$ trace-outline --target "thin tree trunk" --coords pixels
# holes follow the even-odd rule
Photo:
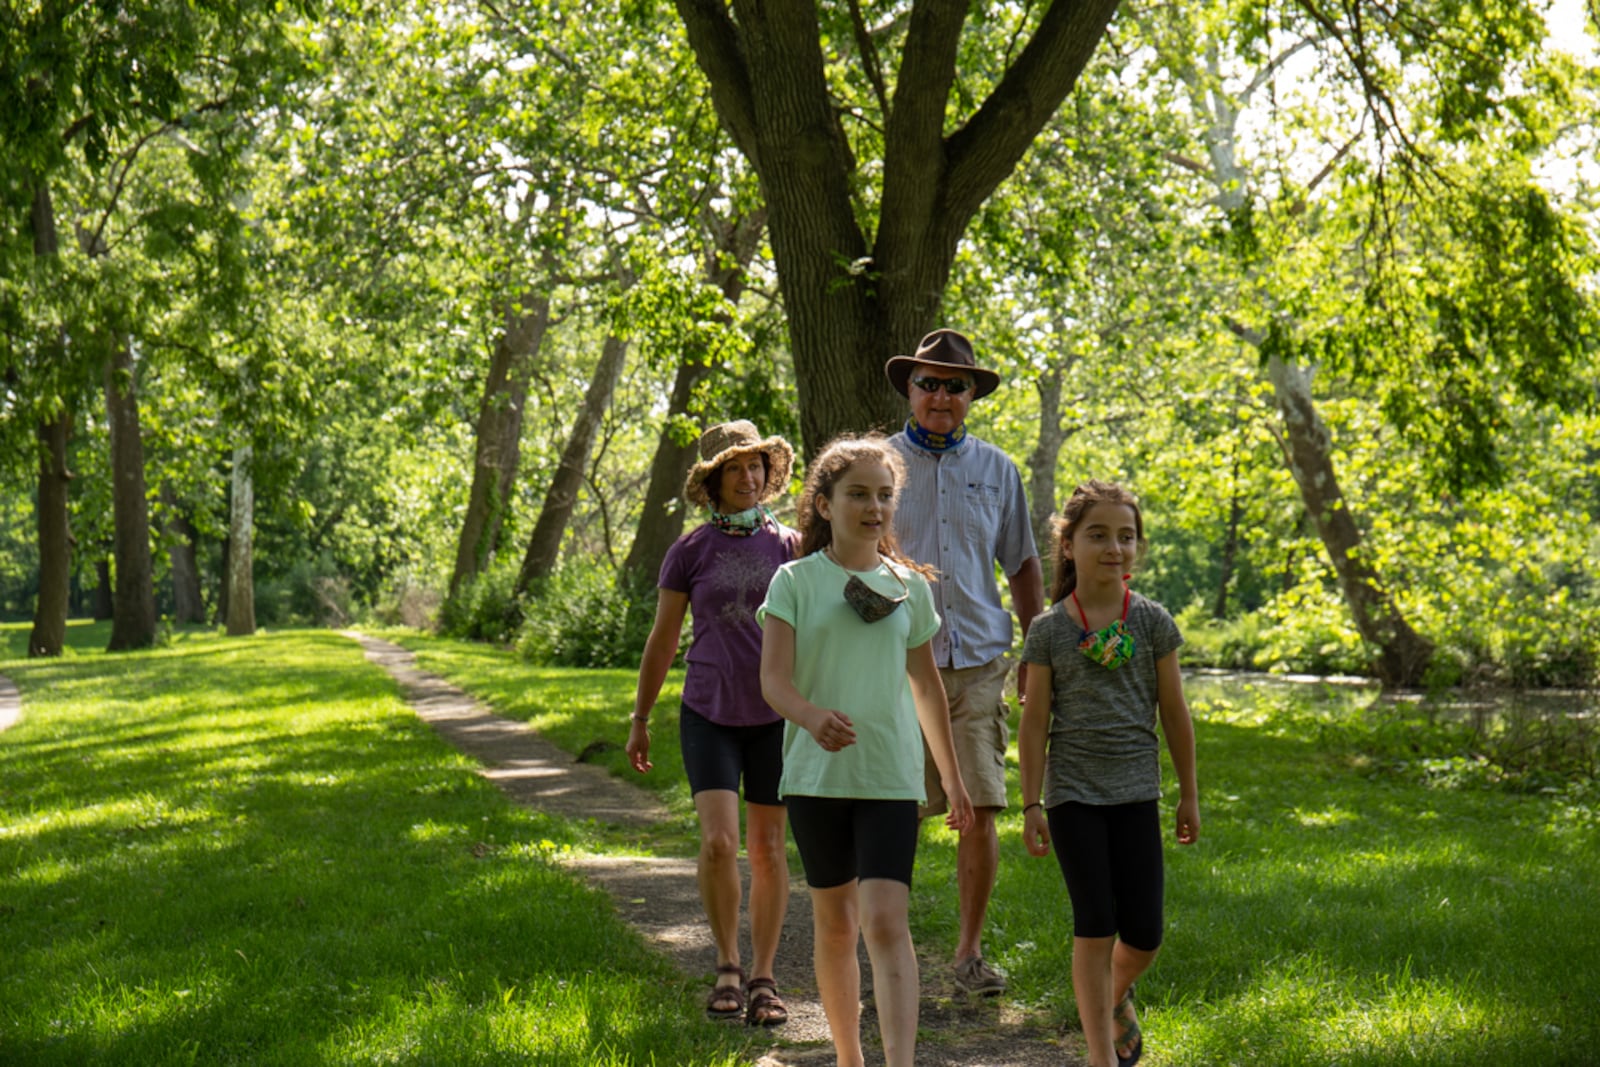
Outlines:
[[[1030,519],[1036,544],[1041,550],[1045,588],[1049,588],[1052,578],[1053,554],[1047,547],[1053,544],[1052,517],[1056,512],[1056,473],[1060,452],[1071,435],[1061,425],[1061,402],[1065,372],[1071,364],[1070,360],[1067,366],[1052,365],[1036,379],[1035,386],[1040,398],[1039,431],[1037,441],[1027,460]]]
[[[104,382],[111,456],[115,567],[112,628],[108,652],[149,647],[155,643],[157,618],[155,605],[144,460],[135,383],[135,369],[131,346],[119,338],[107,363]]]
[[[112,620],[114,616],[113,574],[110,559],[102,555],[94,564],[96,583],[92,598],[92,617],[96,622]]]
[[[72,540],[68,512],[69,485],[72,475],[67,469],[67,446],[72,424],[71,412],[64,410],[56,419],[39,427],[40,459],[38,501],[39,592],[29,646],[29,657],[60,656],[64,648],[66,623],[69,607]]]
[[[1213,618],[1220,620],[1226,619],[1229,599],[1229,588],[1233,577],[1239,544],[1239,532],[1242,516],[1242,502],[1236,484],[1231,494],[1229,513],[1224,536],[1216,596],[1212,609]],[[1234,469],[1237,475],[1237,461]]]
[[[477,422],[474,476],[457,546],[456,559],[449,586],[451,595],[484,570],[494,556],[518,466],[525,407],[530,378],[550,322],[550,300],[547,295],[524,294],[514,309],[508,309],[504,328],[493,355]]]
[[[1385,588],[1363,549],[1363,538],[1342,494],[1332,462],[1330,437],[1316,410],[1311,393],[1309,369],[1289,365],[1277,355],[1268,360],[1268,373],[1286,432],[1291,469],[1305,505],[1332,562],[1359,633],[1378,651],[1376,667],[1379,679],[1386,687],[1419,685],[1433,656],[1433,644],[1413,630]]]
[[[1433,654],[1433,645],[1410,627],[1363,552],[1361,534],[1343,496],[1334,467],[1330,436],[1317,411],[1311,389],[1312,368],[1290,364],[1275,353],[1266,362],[1267,373],[1284,426],[1289,465],[1307,512],[1324,545],[1359,633],[1378,653],[1375,669],[1384,686],[1415,685],[1422,680]],[[1178,65],[1177,73],[1189,89],[1196,115],[1206,119],[1205,140],[1221,207],[1233,218],[1243,211],[1251,188],[1250,175],[1239,165],[1235,135],[1240,113],[1227,94],[1212,92],[1211,86],[1220,73],[1216,54],[1207,54],[1208,75],[1191,62]],[[1227,318],[1228,329],[1260,352],[1265,342],[1262,332]]]
[[[552,573],[559,555],[560,543],[576,502],[599,423],[608,406],[625,362],[627,342],[615,336],[608,336],[581,409],[575,421],[555,475],[547,491],[520,571],[516,589],[519,596],[526,594],[534,582]]]
[[[221,579],[219,583],[217,601],[213,623],[219,625],[224,624],[227,617],[229,597],[229,577],[231,561],[231,539],[225,535],[222,540],[220,567]],[[231,516],[231,499],[230,501],[230,518]]]
[[[673,433],[677,421],[688,415],[697,384],[721,367],[690,355],[679,364],[652,462],[645,502],[630,549],[617,579],[621,588],[652,588],[667,550],[682,533],[686,513],[679,500],[684,481],[697,455],[695,439],[680,441]],[[712,239],[705,260],[705,278],[720,290],[730,306],[737,304],[746,288],[746,272],[764,231],[767,212],[762,209],[736,219],[719,219],[707,212],[702,219]],[[717,319],[731,326],[732,315],[724,312]],[[648,600],[648,610],[654,611],[654,599]]]
[[[228,636],[246,636],[254,633],[256,628],[253,591],[253,447],[249,444],[240,444],[234,449],[231,491],[231,509],[226,574],[227,598],[225,629]]]
[[[1239,546],[1240,528],[1243,512],[1243,503],[1239,488],[1241,465],[1242,442],[1238,440],[1240,424],[1238,413],[1240,404],[1235,403],[1232,421],[1232,429],[1235,439],[1232,452],[1229,503],[1229,513],[1225,528],[1217,590],[1212,612],[1213,618],[1221,620],[1227,617],[1230,584],[1232,580]]]
[[[176,625],[202,623],[205,619],[196,550],[196,532],[186,513],[182,509],[170,482],[162,484],[161,497],[164,508],[164,539],[168,547],[173,594],[173,618]]]
[[[67,468],[67,445],[74,420],[70,405],[64,401],[55,416],[38,424],[36,432],[39,448],[39,477],[37,511],[39,560],[39,590],[28,648],[29,657],[59,656],[63,653],[71,587],[71,537],[68,506],[71,475]],[[40,257],[58,254],[58,239],[48,185],[42,180],[36,188],[30,215],[34,255]],[[54,339],[58,359],[65,354],[66,337],[60,331]]]
[[[619,576],[619,582],[625,584],[654,582],[666,553],[683,531],[685,512],[681,496],[684,481],[697,455],[695,439],[680,443],[671,433],[676,417],[687,414],[695,386],[715,369],[707,364],[689,361],[679,364],[662,429],[652,461],[645,501],[633,540]]]

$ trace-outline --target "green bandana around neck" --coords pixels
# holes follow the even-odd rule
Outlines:
[[[758,505],[737,513],[729,514],[722,514],[713,509],[710,514],[710,521],[713,527],[725,533],[736,536],[750,536],[763,526],[770,513],[764,506]]]

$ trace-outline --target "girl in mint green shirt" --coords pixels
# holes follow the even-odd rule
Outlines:
[[[778,569],[758,614],[763,630],[761,685],[766,702],[786,720],[781,788],[813,901],[816,977],[840,1067],[863,1066],[860,1032],[860,977],[855,946],[865,930],[887,1067],[911,1067],[914,1058],[920,981],[909,929],[909,892],[918,832],[918,805],[923,799],[923,736],[951,803],[946,824],[959,831],[971,825],[972,809],[952,749],[947,701],[929,642],[940,626],[923,568],[901,557],[891,528],[897,489],[905,481],[902,459],[881,435],[837,439],[812,463],[799,506],[800,558]]]

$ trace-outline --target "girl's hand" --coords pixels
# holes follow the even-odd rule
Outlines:
[[[1180,799],[1176,812],[1176,835],[1179,845],[1190,845],[1197,841],[1200,831],[1200,818],[1197,799]]]
[[[652,769],[653,765],[649,759],[650,741],[647,724],[636,719],[631,721],[629,736],[626,745],[626,753],[631,764],[636,771],[642,774]]]
[[[972,826],[975,818],[972,804],[963,782],[959,778],[952,784],[941,780],[947,799],[949,807],[945,820],[947,827],[958,832],[964,832]]]
[[[1049,853],[1051,840],[1047,817],[1042,807],[1035,806],[1030,808],[1024,814],[1023,842],[1028,852],[1035,857],[1043,857]]]
[[[808,732],[825,751],[832,752],[839,751],[855,742],[855,734],[851,720],[841,712],[829,709],[818,709],[818,713],[804,725]]]

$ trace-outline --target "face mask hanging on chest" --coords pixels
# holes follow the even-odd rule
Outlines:
[[[1108,669],[1116,669],[1132,659],[1135,649],[1134,637],[1126,630],[1126,620],[1131,594],[1125,587],[1122,615],[1107,626],[1097,631],[1088,630],[1087,618],[1074,590],[1072,594],[1073,603],[1077,606],[1082,621],[1083,633],[1078,645],[1079,650],[1088,658]]]
[[[894,612],[909,597],[909,590],[898,574],[891,569],[890,573],[898,580],[904,591],[897,597],[889,597],[873,589],[857,575],[851,574],[844,588],[844,598],[863,621],[870,624],[881,620]]]

